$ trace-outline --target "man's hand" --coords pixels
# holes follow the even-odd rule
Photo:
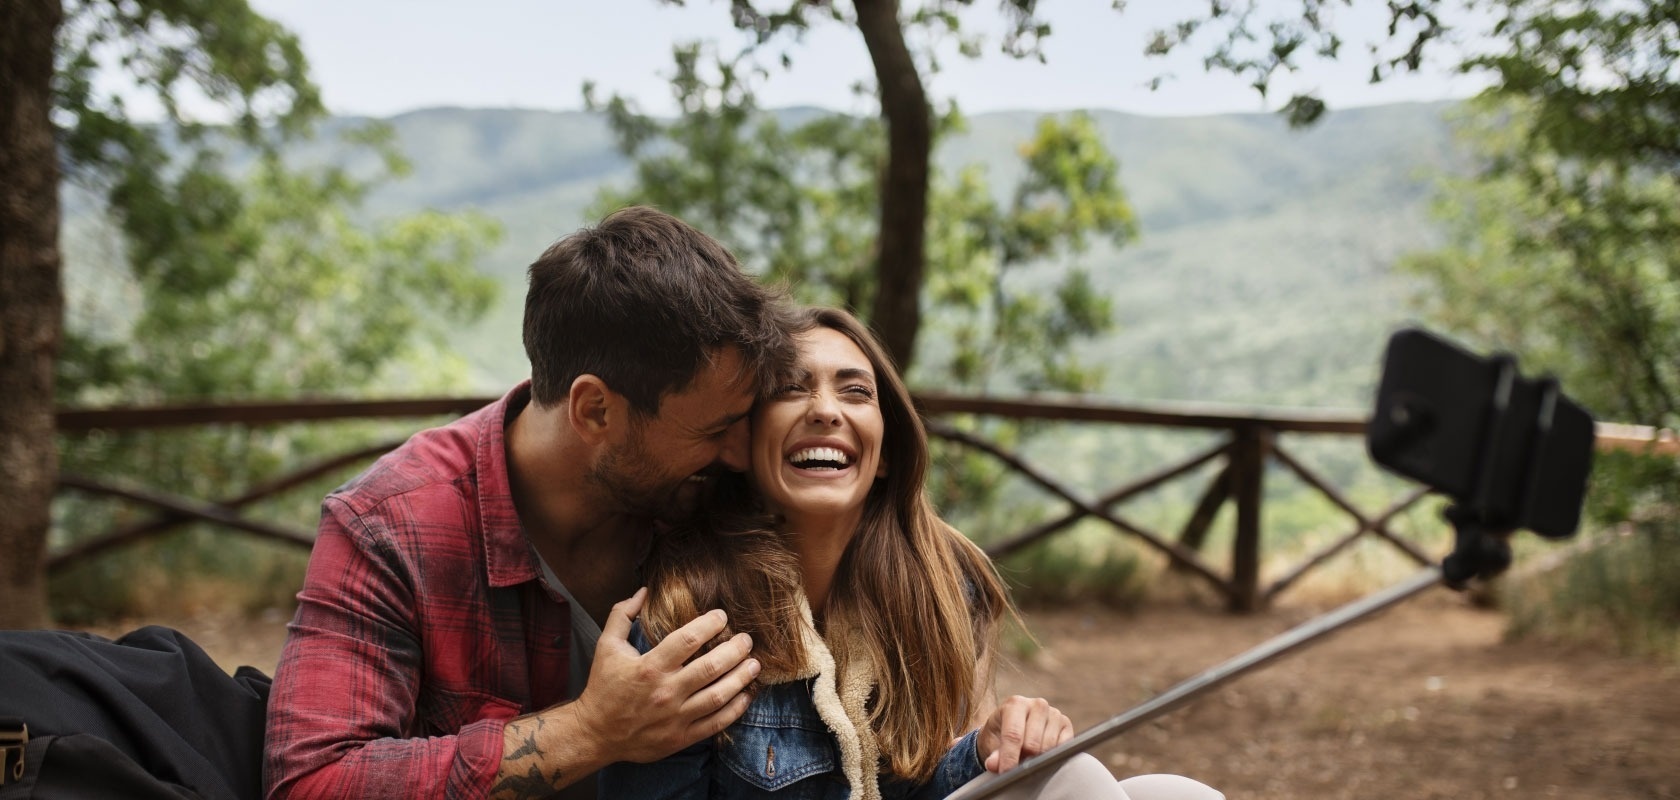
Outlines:
[[[1012,769],[1025,759],[1043,752],[1071,738],[1074,732],[1070,719],[1042,698],[1028,698],[1016,695],[1010,697],[991,713],[980,730],[977,745],[985,767],[990,772],[999,773]]]
[[[758,662],[747,657],[751,648],[750,636],[741,633],[686,664],[702,646],[725,631],[725,612],[714,609],[673,632],[649,652],[641,655],[628,641],[632,618],[639,614],[646,596],[645,588],[613,607],[604,626],[584,692],[573,702],[510,721],[505,728],[503,757],[492,798],[541,797],[615,761],[653,762],[723,730],[743,714],[752,699],[744,691],[760,670]]]
[[[612,607],[599,641],[588,684],[579,699],[570,706],[596,737],[610,761],[651,762],[720,732],[743,714],[752,698],[743,692],[760,671],[758,661],[750,659],[751,637],[742,632],[690,662],[695,653],[725,630],[727,619],[723,610],[712,610],[674,631],[646,654],[639,654],[628,641],[632,619],[639,614],[646,596],[646,588]]]

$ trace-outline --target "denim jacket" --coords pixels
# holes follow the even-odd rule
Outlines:
[[[761,676],[761,687],[744,715],[727,729],[726,740],[707,739],[652,764],[615,763],[599,773],[599,796],[605,800],[632,798],[639,800],[905,800],[933,800],[943,798],[984,771],[977,752],[977,731],[966,734],[941,758],[932,780],[920,786],[887,773],[861,709],[873,685],[836,687],[833,657],[821,640],[808,630],[804,639],[814,674],[791,676]],[[632,642],[644,652],[650,648],[638,624],[631,635]]]

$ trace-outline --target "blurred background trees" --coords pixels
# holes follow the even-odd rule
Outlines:
[[[0,489],[0,597],[0,625],[37,625],[46,614],[39,568],[58,469],[155,475],[161,487],[205,498],[224,494],[319,450],[322,440],[379,436],[373,429],[126,435],[55,441],[51,428],[54,406],[454,390],[467,368],[451,347],[496,291],[475,262],[497,235],[489,218],[368,202],[409,173],[390,128],[357,126],[341,149],[303,144],[326,117],[296,39],[237,0],[196,3],[19,0],[0,23],[0,326],[0,380],[12,402],[0,407],[6,487]],[[585,89],[630,172],[599,195],[589,218],[620,202],[653,202],[726,239],[755,271],[793,286],[804,300],[848,306],[872,321],[919,387],[992,392],[1098,390],[1104,362],[1120,362],[1135,385],[1174,377],[1187,357],[1219,362],[1206,341],[1264,347],[1277,361],[1248,368],[1351,388],[1327,355],[1365,347],[1345,337],[1293,343],[1268,314],[1267,275],[1221,287],[1253,298],[1215,330],[1186,330],[1094,358],[1091,345],[1132,323],[1119,303],[1165,302],[1128,296],[1156,262],[1113,275],[1111,255],[1147,244],[1134,168],[1121,163],[1100,112],[1047,115],[1002,158],[964,161],[992,150],[961,141],[972,121],[925,87],[942,62],[992,48],[1033,59],[1052,32],[1032,0],[979,9],[970,1],[738,2],[714,4],[742,30],[742,42],[687,43],[674,52],[675,117],[654,118],[605,87]],[[1380,80],[1442,58],[1489,79],[1491,89],[1461,110],[1464,171],[1439,183],[1439,239],[1407,219],[1382,219],[1419,250],[1403,264],[1423,315],[1476,347],[1512,349],[1528,367],[1550,369],[1602,419],[1675,427],[1680,379],[1680,228],[1676,224],[1676,26],[1680,3],[1654,0],[1421,0],[1385,3],[1386,37],[1352,44],[1337,14],[1366,0],[1183,4],[1183,20],[1154,34],[1151,52],[1192,51],[1266,95],[1279,75],[1312,60],[1334,61]],[[1578,562],[1672,621],[1680,601],[1659,577],[1674,566],[1678,477],[1672,460],[1620,457],[1602,459],[1593,495],[1596,518],[1629,534]],[[799,35],[815,25],[847,25],[872,57],[875,82],[857,89],[879,114],[760,108],[755,89],[771,70],[804,68]],[[996,489],[995,465],[948,453],[947,509]],[[139,124],[121,97],[96,92],[98,71],[120,70],[163,111],[161,122]],[[118,522],[124,512],[72,497],[59,500],[60,532]],[[115,579],[117,564],[58,579],[57,607]],[[1326,120],[1324,101],[1306,92],[1280,105],[1290,125]],[[64,273],[78,302],[62,305],[59,240],[89,248]],[[308,519],[322,486],[265,512]],[[209,122],[179,112],[189,95],[215,100],[224,116]],[[1059,455],[1109,453],[1117,449],[1052,437]],[[1169,385],[1197,399],[1237,400],[1180,377]],[[1247,184],[1197,202],[1238,209],[1232,196],[1261,194]],[[986,432],[1008,445],[1025,441],[1033,431],[995,425]],[[1266,235],[1268,199],[1255,200],[1250,237]],[[992,42],[968,28],[975,14],[996,14]],[[1212,126],[1207,152],[1245,131]],[[1306,388],[1264,401],[1333,396]],[[1326,151],[1315,163],[1333,171],[1342,154]],[[204,549],[155,554],[191,561]],[[58,208],[75,229],[60,237]]]
[[[1670,428],[1680,427],[1680,3],[1661,0],[1568,3],[1507,0],[1493,4],[1501,48],[1469,59],[1464,68],[1490,72],[1496,85],[1463,110],[1463,137],[1481,167],[1474,176],[1443,182],[1438,211],[1451,238],[1445,248],[1412,256],[1401,264],[1428,282],[1420,301],[1441,324],[1484,346],[1504,348],[1553,373],[1600,418]],[[1673,458],[1616,453],[1600,457],[1590,498],[1596,523],[1621,535],[1543,579],[1544,591],[1528,593],[1518,605],[1520,631],[1560,631],[1638,651],[1675,652],[1680,612],[1680,464]]]
[[[56,474],[112,459],[141,464],[164,485],[224,486],[274,456],[231,446],[228,433],[144,438],[125,450],[104,442],[60,455],[51,420],[56,403],[140,403],[318,392],[353,393],[376,382],[390,390],[438,385],[434,352],[447,325],[481,314],[493,290],[472,268],[473,253],[495,233],[488,221],[432,215],[405,220],[358,220],[355,210],[371,182],[398,176],[407,168],[377,129],[357,133],[360,143],[382,152],[384,171],[362,176],[331,165],[287,165],[281,148],[309,135],[325,113],[296,37],[238,0],[197,3],[33,0],[5,13],[0,83],[7,96],[0,179],[7,193],[0,266],[6,335],[0,345],[0,379],[11,400],[0,416],[8,479],[0,490],[0,546],[8,555],[0,572],[0,627],[32,627],[47,624],[43,565]],[[60,202],[91,205],[115,227],[96,306],[64,316],[58,219]],[[120,73],[162,110],[162,121],[142,123],[131,116],[124,96],[96,89],[99,71]],[[214,124],[180,113],[187,96],[207,99],[227,112]],[[77,508],[78,522],[95,523],[89,511]]]

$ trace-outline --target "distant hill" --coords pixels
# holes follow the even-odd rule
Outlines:
[[[1128,247],[1093,251],[1080,261],[1115,301],[1117,330],[1086,352],[1108,368],[1104,394],[1117,399],[1354,407],[1365,403],[1386,331],[1405,318],[1404,285],[1389,269],[1400,253],[1437,242],[1438,232],[1426,215],[1431,174],[1453,168],[1445,104],[1405,104],[1335,111],[1310,131],[1290,131],[1278,116],[1257,114],[1160,119],[1102,111],[1092,113],[1120,161],[1123,184],[1141,220],[1141,239]],[[411,112],[388,119],[415,168],[412,177],[379,190],[369,199],[372,213],[389,214],[423,209],[477,210],[502,221],[506,238],[480,265],[504,286],[502,301],[485,322],[464,337],[462,348],[479,369],[467,391],[494,392],[527,373],[518,334],[525,266],[553,240],[587,223],[585,210],[601,187],[630,175],[601,117],[583,112],[439,108]],[[1006,187],[1019,175],[1017,147],[1031,137],[1038,113],[988,113],[969,117],[969,131],[944,143],[935,158],[948,167],[984,163],[995,186]],[[1045,264],[1022,280],[1047,282],[1059,267]],[[326,158],[330,144],[312,143],[299,155]]]
[[[1108,369],[1104,395],[1131,400],[1188,400],[1240,404],[1358,407],[1366,404],[1386,334],[1406,317],[1404,284],[1390,269],[1397,255],[1438,242],[1439,233],[1427,213],[1432,177],[1454,168],[1445,104],[1407,104],[1335,111],[1313,129],[1292,132],[1278,116],[1254,114],[1187,118],[1151,118],[1112,112],[1095,113],[1108,145],[1121,161],[1121,180],[1140,218],[1141,238],[1123,249],[1093,252],[1081,261],[1115,302],[1117,330],[1086,352]],[[1015,145],[1027,138],[1038,114],[991,114],[974,117],[970,135],[951,143],[941,157],[947,163],[979,161],[1001,165],[995,175],[1006,178]]]

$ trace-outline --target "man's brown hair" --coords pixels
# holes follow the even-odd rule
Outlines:
[[[596,225],[571,234],[549,247],[530,267],[522,337],[531,366],[533,399],[542,406],[562,402],[576,377],[590,373],[627,398],[637,414],[656,415],[663,395],[684,389],[721,348],[734,346],[761,389],[784,373],[793,356],[782,293],[761,286],[741,271],[735,257],[718,241],[670,215],[648,207],[631,206],[612,213]]]

